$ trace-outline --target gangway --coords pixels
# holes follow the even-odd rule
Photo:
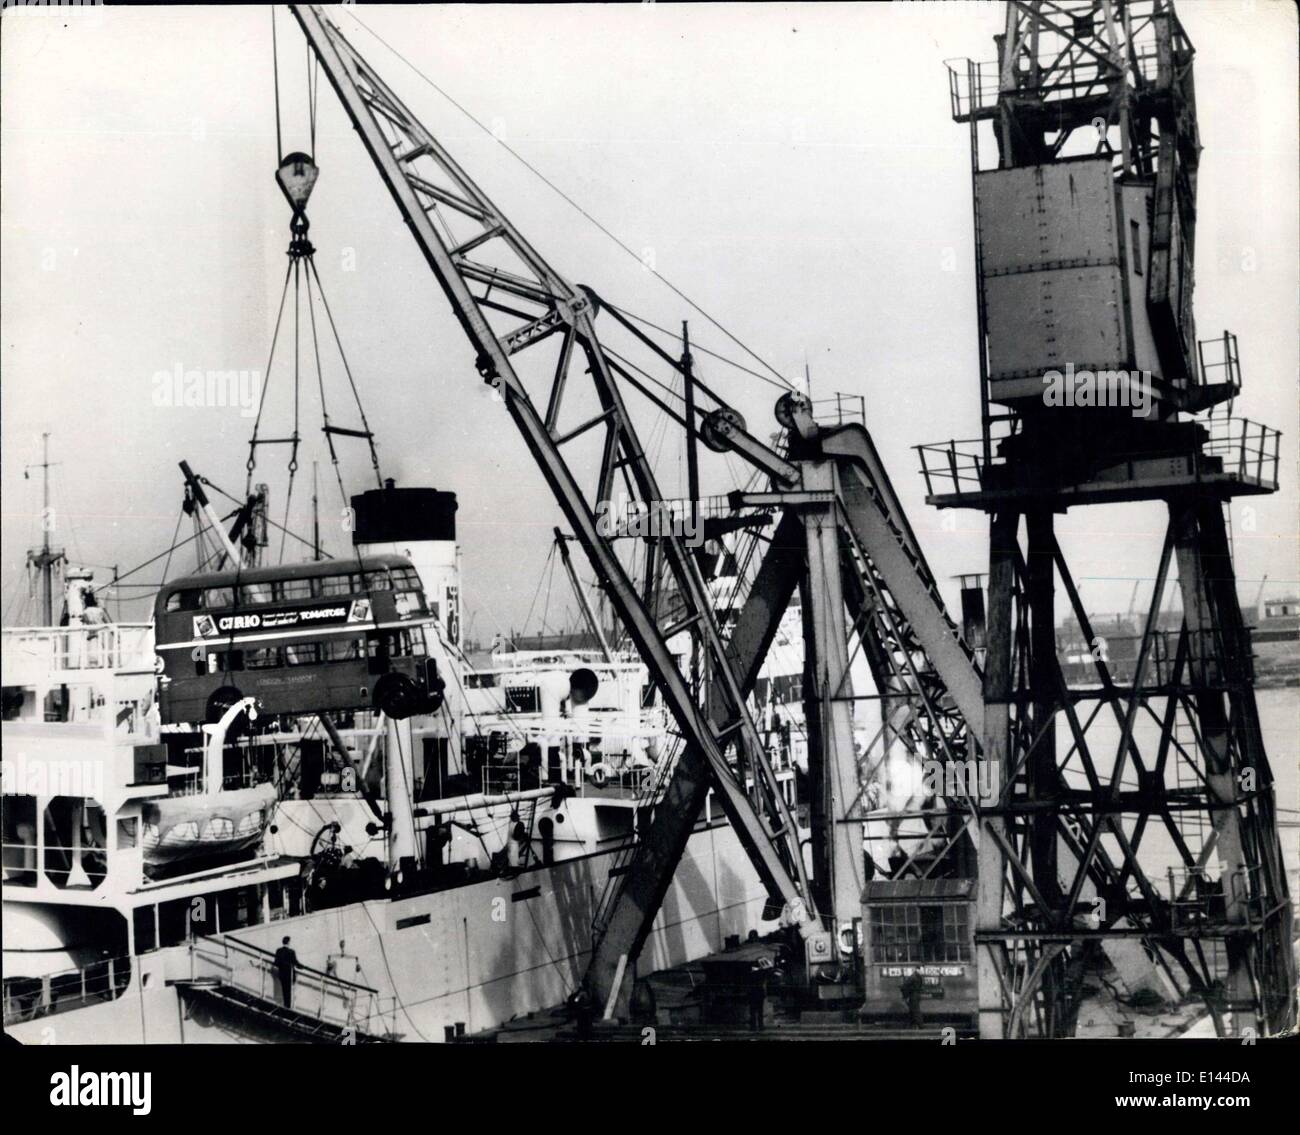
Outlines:
[[[227,933],[195,939],[190,944],[190,975],[172,983],[187,997],[259,1027],[282,1032],[311,1043],[368,1044],[394,1041],[395,997],[382,995],[378,989],[300,964],[295,969],[291,1007],[284,1004],[272,953]]]

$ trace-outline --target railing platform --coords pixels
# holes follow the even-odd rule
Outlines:
[[[952,507],[994,509],[1018,502],[1049,501],[1056,507],[1164,498],[1180,490],[1194,490],[1224,497],[1267,494],[1277,491],[1281,431],[1243,418],[1212,416],[1197,423],[1204,428],[1204,442],[1179,451],[1117,452],[1106,456],[1104,465],[1079,482],[1013,483],[1007,461],[995,451],[986,463],[982,439],[960,439],[914,447],[920,459],[920,472],[926,483],[927,503],[938,508]]]

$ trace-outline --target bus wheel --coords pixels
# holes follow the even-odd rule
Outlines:
[[[405,674],[390,672],[380,677],[374,687],[372,701],[375,706],[388,717],[395,720],[402,720],[422,711],[426,700],[425,696],[413,680]]]

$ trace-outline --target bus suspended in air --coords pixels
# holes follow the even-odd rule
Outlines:
[[[436,617],[430,613],[418,573],[408,558],[396,555],[371,555],[265,568],[228,570],[186,576],[163,586],[155,601],[156,648],[160,669],[160,711],[163,724],[215,722],[227,708],[245,696],[257,698],[260,714],[271,716],[375,709],[398,719],[439,709],[443,686],[425,636],[436,634]]]

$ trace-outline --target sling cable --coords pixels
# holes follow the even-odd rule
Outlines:
[[[246,495],[251,491],[259,446],[285,445],[289,446],[288,475],[283,531],[288,528],[295,476],[299,466],[303,331],[309,334],[320,400],[323,431],[344,507],[348,505],[335,438],[343,437],[365,439],[377,487],[383,488],[377,447],[314,260],[315,249],[308,236],[310,224],[305,210],[320,173],[313,156],[316,151],[316,102],[318,77],[313,77],[317,66],[309,55],[306,75],[310,153],[295,150],[286,154],[283,143],[278,52],[274,8],[272,12],[272,42],[277,152],[280,156],[275,178],[292,211],[290,223],[291,239],[287,251],[288,263],[277,312],[261,395],[250,441],[247,463]],[[262,421],[291,284],[293,292],[293,418],[291,431],[285,436],[262,436]],[[350,388],[360,422],[359,428],[334,425],[329,416],[316,313],[318,299]],[[304,296],[308,323],[303,327],[302,312]],[[283,561],[285,542],[282,534],[279,560]]]

